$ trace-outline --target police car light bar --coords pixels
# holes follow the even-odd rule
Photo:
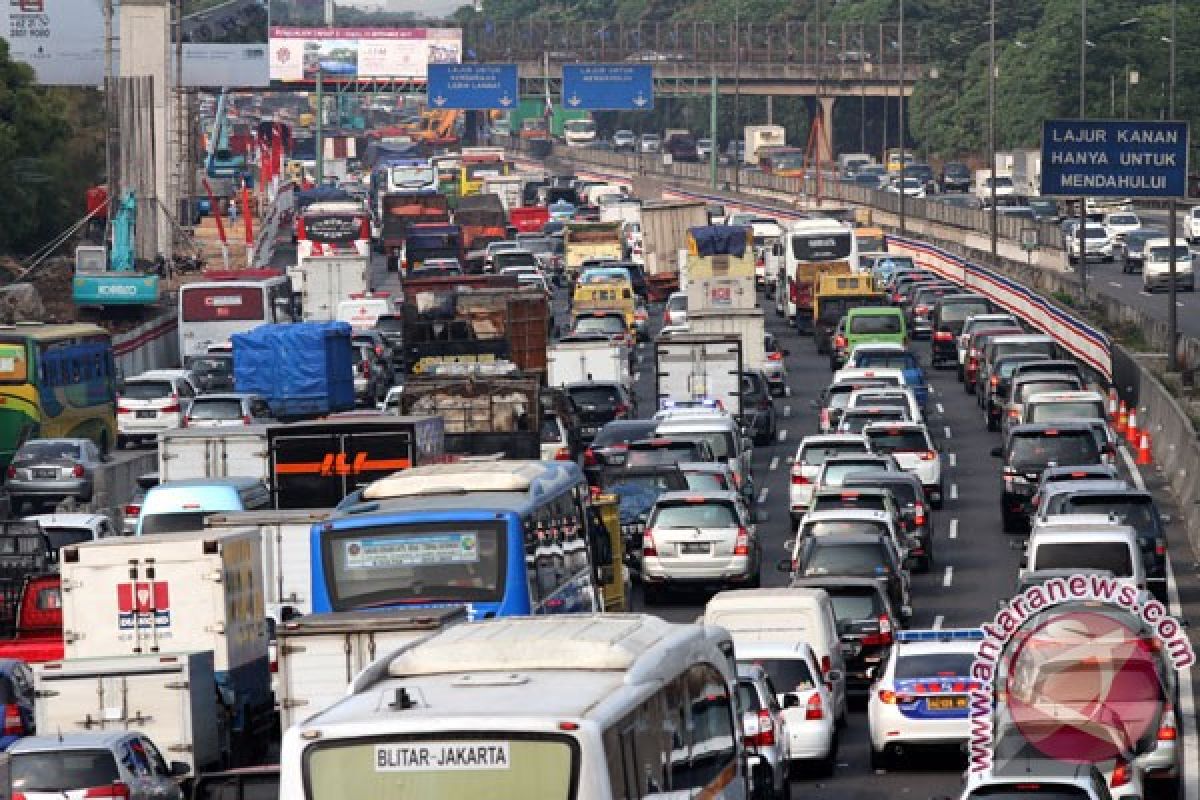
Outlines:
[[[959,628],[957,629],[946,629],[908,630],[900,631],[895,634],[896,641],[900,643],[935,642],[968,641],[981,641],[985,637],[981,628]]]

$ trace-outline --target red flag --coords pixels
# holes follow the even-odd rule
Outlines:
[[[283,127],[276,122],[273,136],[271,140],[271,155],[273,175],[283,175]]]
[[[245,241],[248,246],[253,246],[253,220],[251,214],[250,194],[247,188],[243,186],[241,194],[242,208],[244,218],[245,232]]]
[[[203,181],[204,186],[209,198],[211,213],[215,221],[220,241],[225,245],[227,241],[220,209],[213,194],[208,180],[206,177]]]

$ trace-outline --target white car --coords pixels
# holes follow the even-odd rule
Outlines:
[[[120,391],[117,400],[118,447],[144,440],[154,440],[159,432],[183,427],[186,414],[197,391],[188,371],[180,370],[150,370],[126,381]]]
[[[821,672],[812,647],[804,642],[791,643],[738,638],[735,634],[735,648],[739,662],[763,666],[779,694],[778,698],[787,739],[786,752],[790,772],[795,773],[800,765],[816,762],[822,774],[827,776],[833,773],[836,764],[837,746],[836,722],[832,697],[824,681],[817,679]]]
[[[565,424],[556,414],[546,413],[542,417],[540,436],[540,458],[544,461],[572,461],[569,434]]]
[[[871,688],[867,706],[870,744],[870,765],[875,770],[887,770],[899,751],[911,746],[928,745],[962,745],[969,737],[969,691],[978,683],[971,678],[971,666],[983,634],[980,629],[899,630],[895,635],[895,643]]]
[[[12,790],[28,800],[63,800],[67,798],[103,798],[129,800],[181,800],[185,796],[177,780],[189,772],[185,762],[167,762],[155,744],[142,734],[130,731],[113,730],[101,732],[74,732],[25,737],[17,740],[8,751],[11,756]]]
[[[1126,234],[1140,228],[1142,223],[1139,217],[1134,213],[1125,211],[1115,211],[1105,215],[1102,223],[1116,239],[1123,240]]]
[[[664,326],[672,326],[687,325],[688,317],[687,319],[688,303],[687,294],[683,292],[673,292],[667,299],[664,311]]]
[[[612,144],[614,148],[618,150],[623,149],[632,149],[637,141],[634,131],[622,129],[615,132],[612,138]]]
[[[1085,230],[1085,239],[1086,259],[1091,260],[1112,261],[1114,257],[1113,248],[1114,238],[1111,232],[1102,225],[1088,224]],[[1080,244],[1077,230],[1074,234],[1066,240],[1068,259],[1073,262],[1079,260]]]
[[[1182,224],[1184,235],[1192,242],[1200,241],[1200,206],[1194,206],[1189,209],[1184,217]]]
[[[921,198],[926,197],[926,191],[924,182],[921,179],[913,177],[909,177],[894,182],[888,186],[887,191],[892,193],[899,194],[903,193],[904,197]]]
[[[789,490],[789,501],[793,526],[797,524],[810,504],[817,479],[826,459],[832,456],[866,454],[870,451],[865,438],[860,435],[818,434],[808,436],[802,439],[796,452],[791,470],[791,480]]]
[[[1024,795],[1033,800],[1040,798],[1074,798],[1078,800],[1109,800],[1110,796],[1103,774],[1092,764],[1077,764],[1047,759],[1021,759],[1019,768],[1006,773],[991,769],[983,772],[967,771],[965,788],[958,800],[990,800],[997,797],[1016,799]]]
[[[56,551],[66,546],[118,535],[107,515],[90,513],[51,513],[23,517],[24,520],[37,522],[49,540],[51,547]]]
[[[934,509],[942,509],[944,500],[942,456],[935,446],[924,423],[871,423],[864,428],[863,433],[873,452],[892,454],[903,470],[911,473],[919,478],[927,498]]]
[[[906,387],[870,387],[853,391],[850,396],[846,406],[847,410],[870,407],[895,406],[907,409],[909,419],[916,422],[924,422],[924,416],[914,392]]]

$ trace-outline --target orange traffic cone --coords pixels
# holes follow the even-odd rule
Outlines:
[[[1150,434],[1144,430],[1141,432],[1136,459],[1137,466],[1146,466],[1152,464],[1152,447]]]
[[[1138,437],[1139,433],[1136,407],[1130,409],[1127,422],[1126,439],[1130,445],[1136,447],[1139,441]]]
[[[1111,423],[1116,421],[1118,410],[1118,396],[1117,391],[1114,387],[1109,389],[1107,409],[1107,415]]]
[[[1119,408],[1116,420],[1115,430],[1118,435],[1124,435],[1127,429],[1128,411],[1125,402],[1121,401],[1119,405]]]

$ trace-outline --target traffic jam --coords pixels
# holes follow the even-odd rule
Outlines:
[[[283,219],[270,268],[198,272],[178,290],[180,367],[129,376],[86,438],[30,438],[7,455],[12,519],[3,522],[9,639],[0,644],[5,747],[14,795],[27,800],[207,800],[233,792],[285,800],[335,800],[352,788],[378,798],[830,798],[910,791],[969,800],[1133,800],[1181,796],[1192,741],[1191,648],[1176,605],[1162,495],[1147,487],[1145,439],[1070,334],[963,285],[849,208],[788,214],[703,200],[636,196],[628,182],[530,161],[498,146],[427,155],[395,139],[373,143],[363,164],[336,180],[311,181],[298,161],[275,201]],[[22,359],[53,338],[64,361],[35,379],[66,384],[104,376],[112,345],[88,326],[48,326],[0,335],[0,378],[35,384]],[[158,470],[137,476],[118,516],[73,512],[60,501],[89,502],[113,453],[155,453]]]

